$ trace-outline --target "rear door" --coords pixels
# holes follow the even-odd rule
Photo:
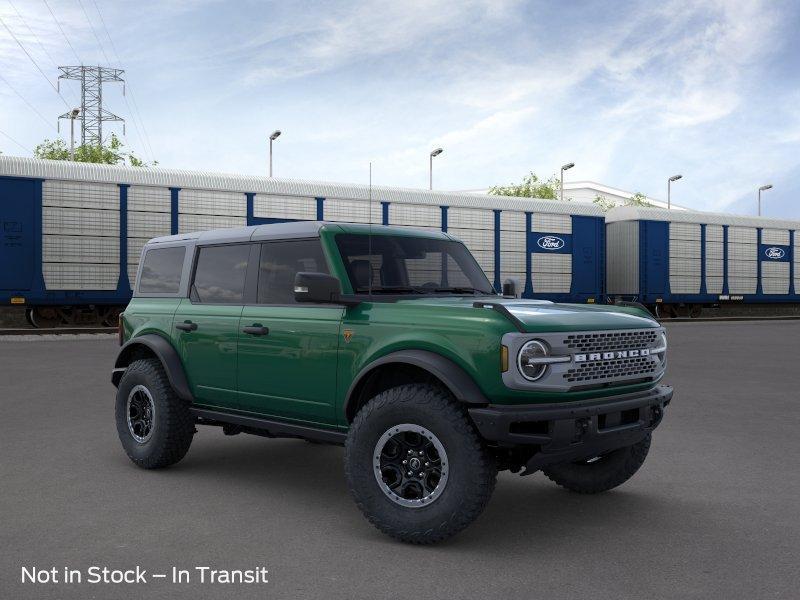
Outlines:
[[[246,275],[251,249],[257,251],[257,245],[246,243],[198,246],[190,287],[190,297],[183,299],[175,314],[174,322],[176,346],[179,350],[191,389],[197,405],[228,409],[237,408],[237,344],[239,336],[239,323],[243,307]]]
[[[30,290],[33,280],[35,253],[35,196],[37,183],[31,180],[0,178],[0,290]]]
[[[336,376],[340,326],[344,308],[336,305],[296,303],[294,299],[294,279],[297,272],[329,272],[319,239],[283,240],[262,243],[260,255],[256,304],[245,305],[239,322],[238,364],[239,396],[242,409],[259,414],[326,424],[335,424]]]

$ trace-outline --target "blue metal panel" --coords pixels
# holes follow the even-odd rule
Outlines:
[[[790,250],[792,254],[792,258],[789,263],[789,279],[790,277],[789,294],[791,295],[796,295],[795,286],[795,278],[794,267],[793,250],[795,246],[795,242],[794,237],[795,231],[790,229],[789,234],[790,238],[789,240]]]
[[[762,277],[761,257],[761,253],[759,249],[759,254],[757,257],[757,281],[756,294],[760,296],[763,294]],[[758,227],[757,230],[757,247],[760,249],[762,244],[762,228]]]
[[[254,225],[254,219],[255,221],[254,212],[254,205],[255,193],[245,193],[246,199],[246,221],[247,225]]]
[[[603,218],[580,216],[572,216],[572,235],[569,241],[572,255],[572,270],[571,295],[575,301],[585,301],[589,299],[600,300],[603,293],[603,286],[605,235],[605,227]]]
[[[171,195],[171,234],[174,235],[178,234],[179,230],[179,194],[180,188],[169,188]]]
[[[701,224],[701,272],[701,277],[700,294],[707,294],[706,275],[706,224]]]
[[[321,222],[324,218],[324,198],[320,197],[316,197],[316,220]]]
[[[131,292],[131,288],[128,276],[128,254],[127,249],[128,227],[128,208],[127,210],[129,184],[119,184],[120,201],[119,208],[120,215],[119,228],[119,235],[120,269],[117,290],[118,294],[127,294]]]
[[[493,284],[497,292],[502,292],[502,285],[500,279],[501,259],[500,261],[501,238],[501,210],[498,209],[494,209],[494,282]]]
[[[530,239],[529,245],[532,252],[539,253],[555,253],[572,254],[573,250],[573,235],[569,234],[557,234],[545,232],[528,232]],[[591,236],[593,240],[595,236]],[[592,219],[592,217],[587,218]]]
[[[441,230],[445,232],[448,230],[448,206],[441,206]]]
[[[529,212],[525,212],[525,228],[526,234],[525,238],[526,250],[526,279],[523,294],[524,297],[532,297],[534,292],[532,282],[532,258],[531,237],[530,233],[532,226],[532,214]]]
[[[37,181],[2,177],[0,183],[0,290],[27,291],[33,287],[36,264],[37,228],[36,212],[36,199]],[[39,221],[41,220],[41,194],[39,194]],[[39,231],[38,243],[41,248],[41,235]]]
[[[640,221],[640,239],[643,267],[640,271],[642,298],[648,303],[654,303],[659,299],[663,299],[670,294],[669,281],[669,223],[662,221]]]
[[[382,209],[382,225],[389,225],[389,207],[390,203],[385,201],[381,201]]]
[[[791,245],[770,245],[761,243],[759,246],[759,262],[763,261],[770,262],[793,262],[792,259]]]

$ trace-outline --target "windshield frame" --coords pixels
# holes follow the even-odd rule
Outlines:
[[[337,233],[333,236],[333,245],[344,268],[344,273],[353,295],[378,300],[411,299],[429,297],[482,297],[499,295],[475,258],[463,242],[448,236],[444,237],[417,235],[408,235],[406,231],[394,233],[382,231],[378,233],[356,232],[349,231]],[[458,264],[461,277],[465,277],[470,282],[470,286],[460,285],[433,288],[420,285],[400,285],[382,286],[373,284],[372,288],[357,285],[350,263],[353,253],[347,253],[342,244],[355,238],[364,238],[360,242],[367,242],[371,234],[372,241],[389,238],[394,238],[398,244],[405,244],[412,240],[421,240],[435,246],[441,246],[442,250]],[[386,252],[376,252],[373,247],[373,255],[383,257]],[[447,252],[447,248],[456,248],[455,252]],[[359,257],[367,254],[366,249],[363,254]]]

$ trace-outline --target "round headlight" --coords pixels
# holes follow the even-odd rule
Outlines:
[[[533,340],[524,344],[520,350],[518,356],[518,367],[521,374],[529,381],[535,381],[541,378],[545,373],[547,368],[547,364],[537,364],[534,359],[544,358],[548,356],[549,350],[547,346],[542,342],[538,340]],[[533,359],[533,364],[530,363]]]

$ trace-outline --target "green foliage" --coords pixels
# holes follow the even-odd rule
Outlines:
[[[518,184],[511,184],[507,186],[495,186],[489,189],[489,193],[494,195],[548,199],[559,199],[560,183],[559,179],[554,175],[544,181],[540,180],[537,175],[532,172],[524,177],[522,183]]]
[[[83,145],[75,147],[75,162],[82,162],[126,165],[141,167],[155,166],[159,163],[155,161],[151,164],[147,163],[135,156],[133,152],[125,150],[124,145],[116,135],[112,134],[109,142],[101,146]],[[34,148],[34,157],[43,159],[68,161],[70,153],[68,144],[62,139],[46,140]]]
[[[646,196],[640,192],[636,192],[633,196],[624,202],[622,206],[631,206],[650,207],[654,205],[646,200]],[[615,201],[598,194],[592,202],[597,205],[605,212],[617,206]]]

